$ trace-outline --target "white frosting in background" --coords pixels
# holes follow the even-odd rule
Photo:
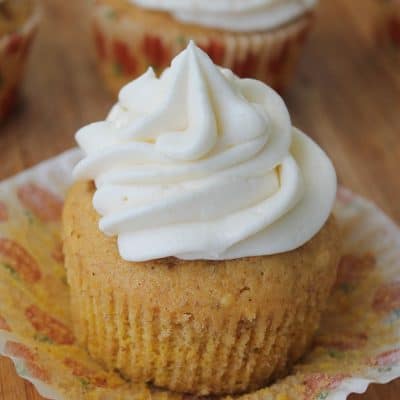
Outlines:
[[[172,14],[177,20],[187,23],[192,23],[205,26],[228,30],[239,31],[255,31],[275,28],[297,18],[314,7],[318,0],[129,0],[133,3],[145,8],[166,11]]]
[[[226,259],[273,254],[292,250],[306,243],[321,229],[331,212],[336,192],[336,176],[333,166],[323,151],[310,139],[292,126],[286,106],[278,94],[261,82],[248,79],[240,79],[228,70],[216,67],[204,52],[191,43],[188,48],[174,59],[171,66],[158,79],[151,69],[121,90],[118,103],[112,110],[107,120],[89,125],[77,132],[76,139],[86,155],[74,170],[75,179],[95,180],[96,190],[93,201],[94,207],[101,216],[100,228],[106,235],[117,235],[120,254],[127,261],[141,261],[171,256],[186,259]]]

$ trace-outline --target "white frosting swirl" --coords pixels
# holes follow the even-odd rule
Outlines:
[[[314,7],[318,0],[208,0],[129,0],[132,2],[145,8],[166,11],[172,14],[176,19],[186,23],[193,23],[205,26],[236,31],[255,31],[275,28],[288,22],[300,16]]]
[[[291,126],[290,117],[283,101],[278,94],[261,82],[248,79],[240,79],[228,70],[216,67],[204,52],[191,43],[188,48],[174,59],[171,66],[158,79],[151,69],[121,90],[118,103],[112,110],[107,120],[89,125],[78,132],[76,138],[86,155],[74,169],[75,179],[95,180],[96,190],[93,201],[94,207],[101,216],[99,228],[107,235],[117,235],[120,254],[127,261],[141,261],[171,256],[186,259],[229,259],[278,253],[292,250],[306,243],[320,230],[330,214],[336,194],[336,175],[330,160],[312,140]]]

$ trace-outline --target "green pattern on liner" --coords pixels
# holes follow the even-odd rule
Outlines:
[[[37,333],[34,335],[34,339],[42,343],[46,343],[53,344],[53,340],[48,337],[48,336],[40,334],[41,333]]]
[[[16,270],[12,268],[9,264],[5,263],[0,263],[0,267],[1,266],[9,272],[13,277],[18,278],[19,278],[17,271],[14,271]]]
[[[123,70],[122,66],[118,63],[113,63],[112,66],[113,73],[117,76],[122,76],[123,74]]]
[[[328,353],[329,356],[333,358],[338,359],[344,358],[344,356],[343,352],[342,352],[335,350],[329,350]]]
[[[79,381],[82,386],[85,390],[90,386],[90,382],[88,380],[83,378],[79,378]]]
[[[34,218],[33,214],[29,211],[28,210],[24,210],[24,213],[26,216],[30,225],[32,225],[34,222]]]
[[[107,18],[112,19],[117,19],[118,15],[112,8],[108,8],[105,10],[105,14]]]

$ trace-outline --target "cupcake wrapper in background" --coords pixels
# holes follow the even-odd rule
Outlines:
[[[6,118],[15,107],[18,97],[18,93],[24,73],[29,51],[35,35],[40,18],[40,12],[39,5],[35,4],[31,17],[26,21],[24,25],[14,32],[0,37],[0,122]]]
[[[277,90],[281,91],[288,85],[298,61],[304,43],[313,21],[313,13],[309,12],[295,21],[277,29],[264,32],[246,33],[234,33],[190,26],[176,22],[172,18],[160,17],[159,13],[144,12],[148,19],[134,13],[126,13],[103,0],[94,2],[92,10],[93,33],[100,72],[106,86],[116,96],[122,86],[142,74],[151,66],[159,73],[168,66],[173,58],[186,47],[189,40],[193,39],[202,49],[208,53],[215,63],[232,70],[241,77],[249,77],[264,81]],[[164,26],[165,18],[169,24]]]
[[[400,0],[378,0],[380,4],[381,8],[381,14],[379,19],[378,30],[378,38],[381,43],[387,44],[394,45],[400,48]]]
[[[31,381],[45,398],[60,400],[140,400],[188,400],[194,397],[155,389],[144,384],[136,385],[124,380],[116,371],[108,371],[88,356],[87,352],[76,344],[69,313],[69,295],[60,243],[60,220],[63,196],[71,181],[71,170],[82,155],[79,151],[73,150],[39,165],[0,184],[0,353],[13,359],[18,374]],[[335,213],[343,232],[344,246],[337,281],[312,349],[290,372],[288,376],[263,389],[234,398],[242,400],[345,400],[351,392],[361,393],[373,382],[385,383],[400,376],[400,231],[387,217],[372,204],[340,187]]]

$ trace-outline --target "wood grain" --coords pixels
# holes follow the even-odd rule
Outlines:
[[[293,87],[285,95],[295,124],[316,139],[328,152],[336,165],[341,183],[374,201],[396,221],[400,223],[400,186],[399,171],[400,149],[400,53],[377,45],[374,34],[379,13],[376,0],[326,0],[322,2],[315,30],[307,47]],[[86,11],[81,1],[43,0],[44,17],[40,33],[35,44],[23,93],[23,105],[9,122],[0,127],[0,158],[2,162],[0,178],[5,178],[74,146],[73,135],[79,127],[89,122],[102,119],[113,101],[102,88],[97,76],[89,39]],[[17,377],[10,360],[0,359],[0,400],[37,400],[41,398],[30,384]],[[400,398],[400,380],[387,385],[370,387],[366,395],[353,395],[351,400],[396,400]]]

